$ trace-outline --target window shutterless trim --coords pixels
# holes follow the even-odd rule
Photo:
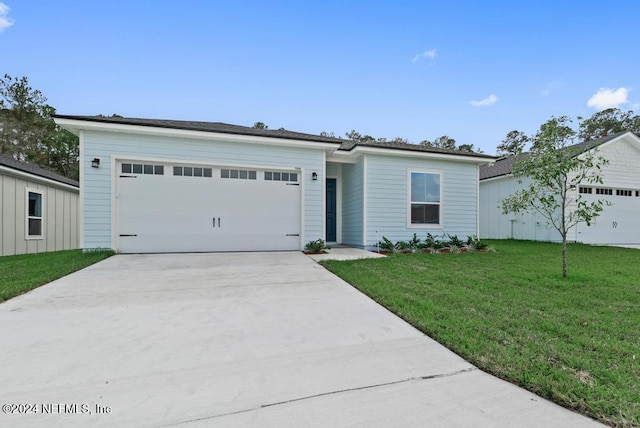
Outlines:
[[[407,214],[406,223],[407,221],[407,228],[414,229],[441,229],[444,223],[443,218],[443,183],[444,175],[443,171],[417,168],[407,168],[407,202],[406,206]],[[430,174],[439,176],[439,202],[413,202],[411,197],[412,195],[412,173]],[[412,208],[412,204],[431,205],[438,205],[438,223],[411,223]]]
[[[25,239],[30,240],[44,239],[44,222],[45,206],[44,193],[42,190],[27,188],[25,190]],[[30,202],[31,201],[30,194],[38,195],[36,205],[39,201],[39,214],[37,205],[32,208]],[[31,234],[30,227],[33,224],[39,224],[39,234]]]

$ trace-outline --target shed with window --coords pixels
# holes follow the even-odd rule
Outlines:
[[[0,155],[0,256],[65,250],[78,248],[79,238],[78,212],[79,208],[79,182],[70,179],[20,161]]]

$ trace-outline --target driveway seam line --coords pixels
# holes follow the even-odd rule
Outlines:
[[[175,426],[200,421],[228,416],[245,413],[276,406],[326,396],[348,392],[370,389],[386,386],[394,385],[416,381],[436,379],[450,377],[479,370],[476,366],[452,372],[425,376],[420,376],[394,381],[339,390],[321,393],[292,399],[283,401],[260,405],[255,407],[222,414],[193,419],[188,420],[169,425],[162,426]]]

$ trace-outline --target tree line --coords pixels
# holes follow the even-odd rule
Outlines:
[[[0,154],[35,165],[73,179],[79,179],[78,137],[55,124],[53,117],[56,113],[56,109],[47,103],[47,98],[38,90],[30,86],[27,77],[16,78],[6,74],[0,80]],[[628,130],[640,135],[640,117],[632,111],[623,111],[617,108],[611,108],[596,113],[586,120],[578,116],[579,126],[575,135],[578,139],[589,140],[604,137],[613,133]],[[529,136],[518,130],[509,132],[497,147],[497,155],[519,154],[535,140],[535,136]],[[454,138],[444,135],[432,140],[423,140],[418,144],[439,149],[483,153],[472,144],[458,144]],[[354,129],[345,133],[346,138],[355,142],[372,144],[379,143],[411,143],[406,139],[399,137],[389,139],[362,134]],[[255,122],[254,128],[269,129],[264,122]],[[329,137],[336,137],[335,133],[322,131],[319,135]]]
[[[6,74],[0,80],[0,154],[8,157],[35,165],[72,179],[79,179],[78,138],[71,133],[55,124],[53,117],[56,112],[55,108],[47,103],[47,98],[38,90],[33,89],[29,84],[26,77],[15,78]]]

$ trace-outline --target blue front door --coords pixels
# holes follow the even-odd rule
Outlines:
[[[336,230],[336,214],[337,210],[336,203],[336,179],[328,178],[326,181],[326,242],[336,242],[337,237]]]

